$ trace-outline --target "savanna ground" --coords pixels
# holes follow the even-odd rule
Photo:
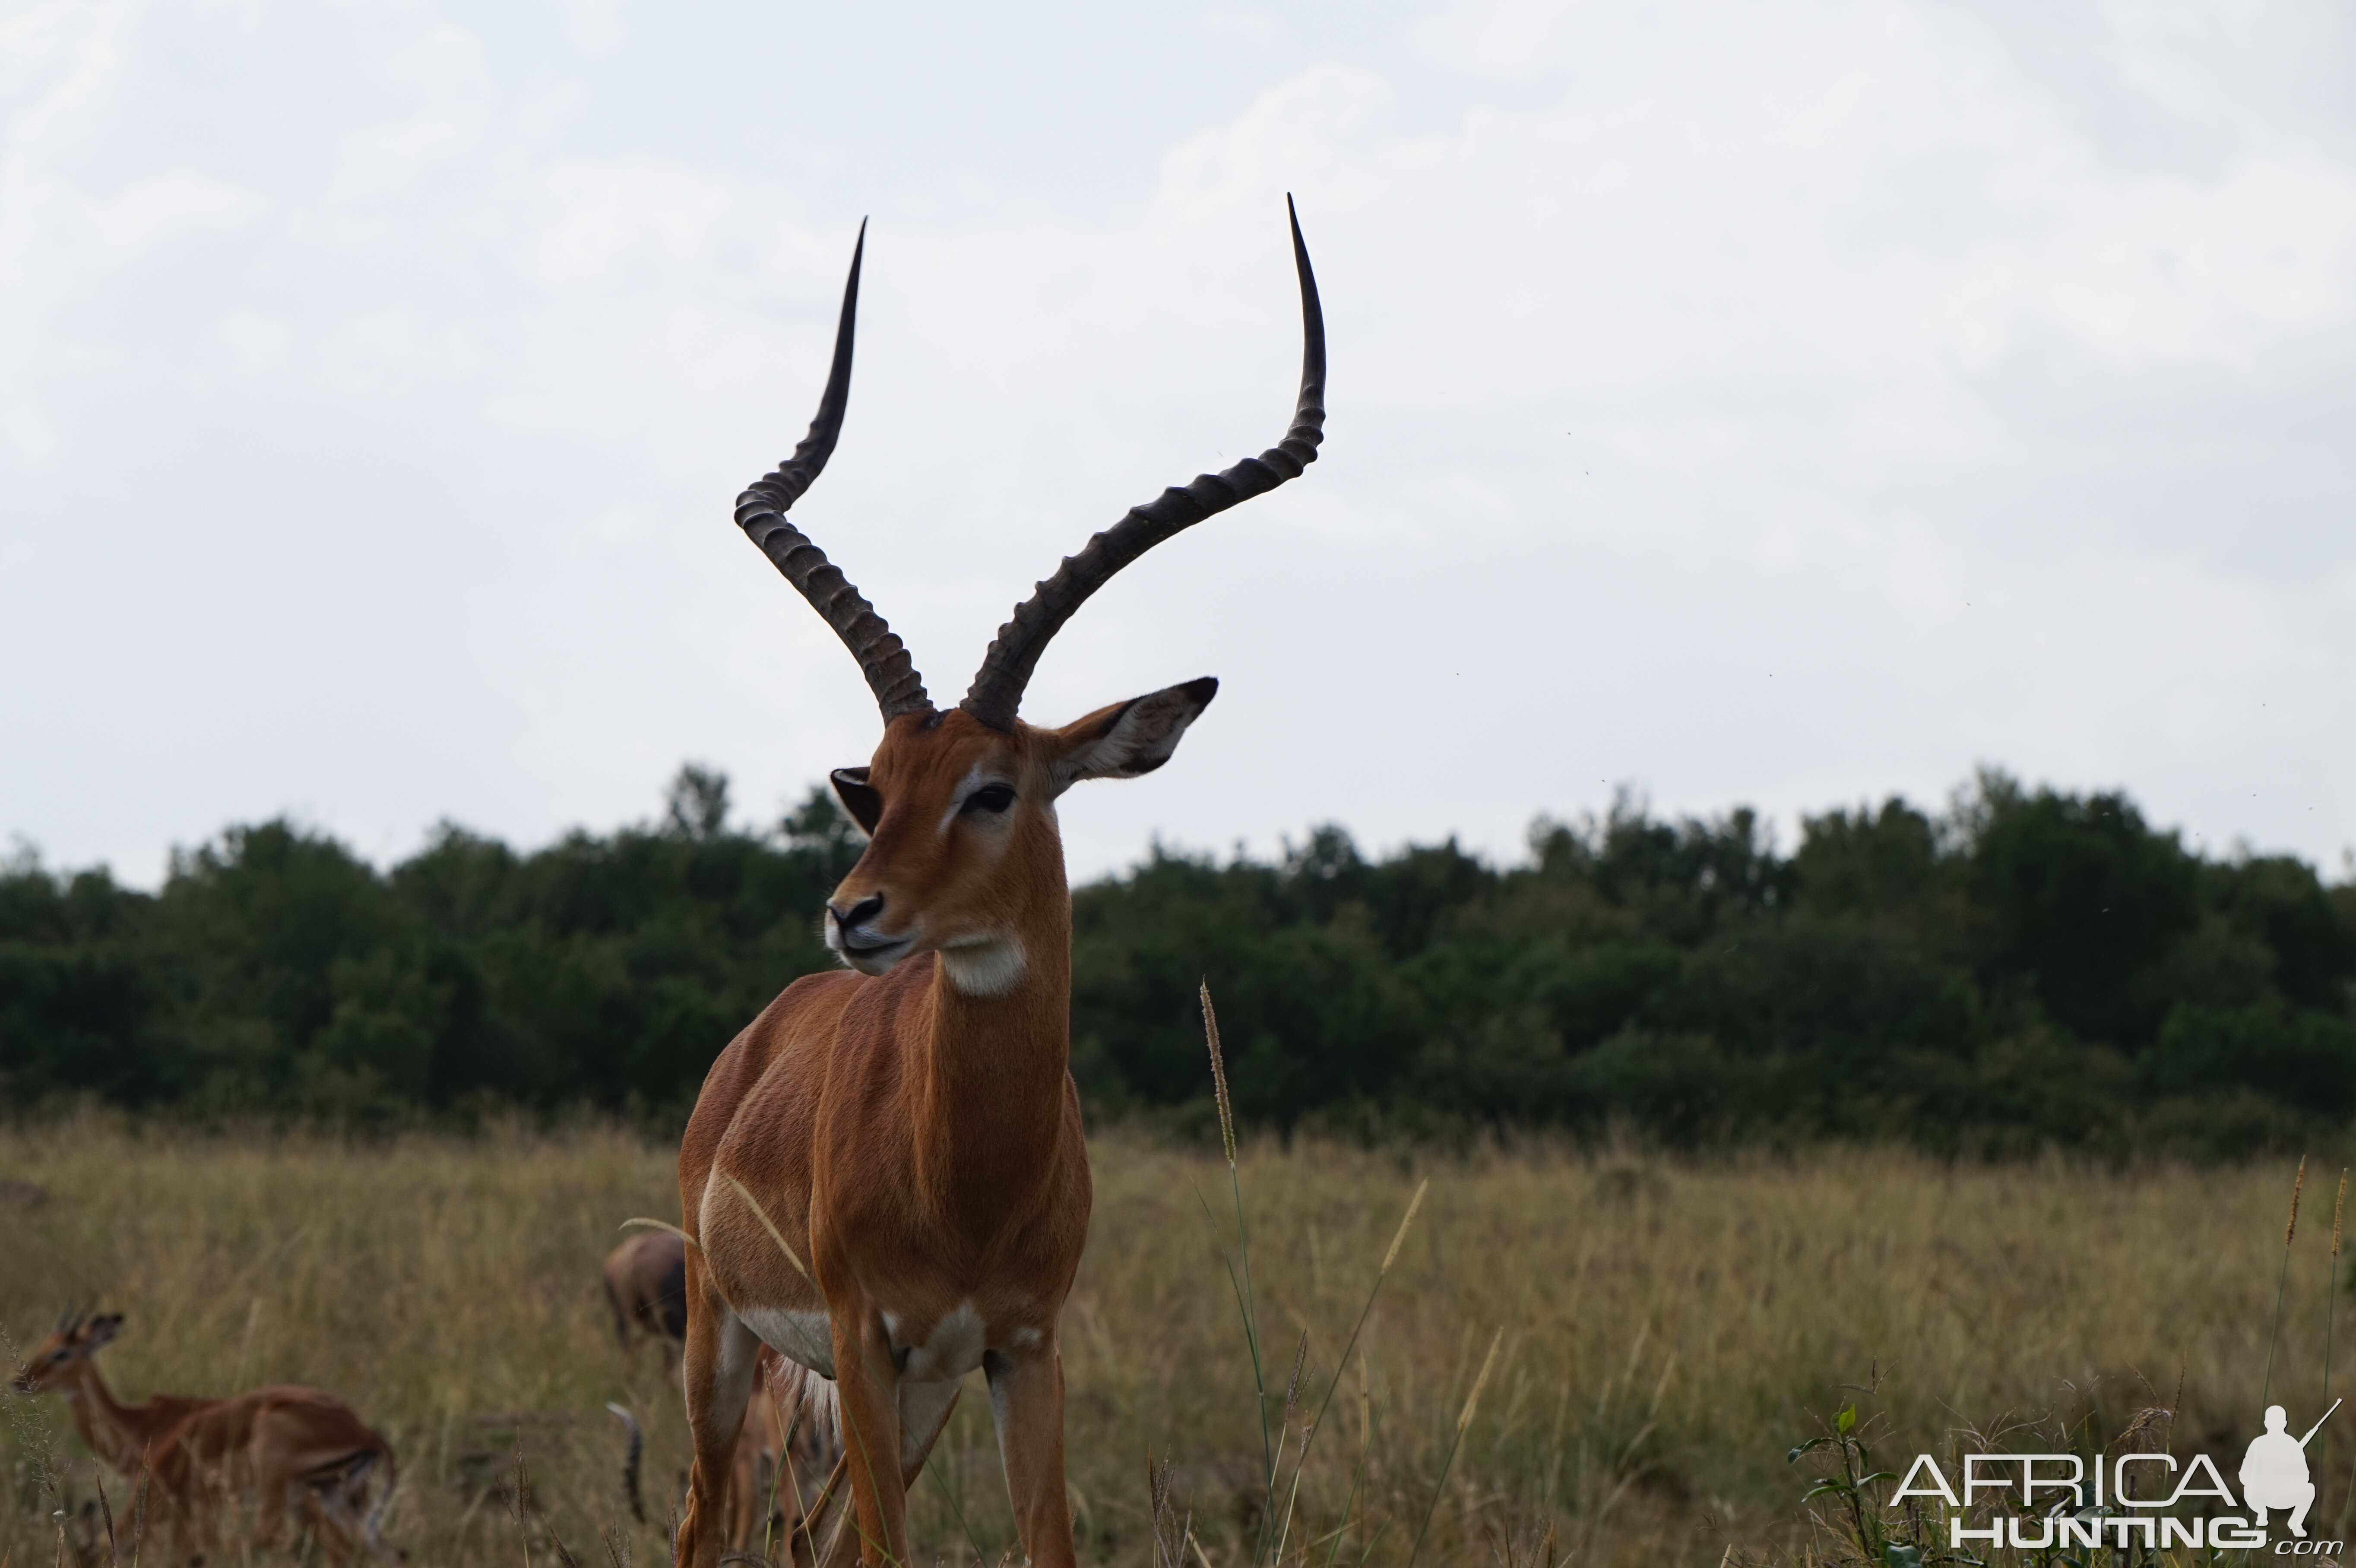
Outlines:
[[[2158,1445],[2209,1452],[2232,1477],[2267,1387],[2300,1431],[2320,1413],[2333,1181],[2310,1170],[2279,1343],[2268,1366],[2290,1168],[2095,1169],[2060,1161],[1981,1168],[1886,1150],[1686,1161],[1543,1146],[1461,1157],[1248,1145],[1239,1171],[1274,1422],[1301,1335],[1309,1348],[1285,1450],[1323,1404],[1339,1351],[1419,1182],[1431,1185],[1361,1339],[1304,1469],[1286,1561],[1517,1564],[1551,1552],[1585,1564],[1836,1560],[1838,1544],[1800,1502],[1822,1453],[1787,1464],[1786,1452],[1853,1400],[1880,1462],[1977,1447]],[[0,1131],[0,1178],[39,1182],[46,1201],[0,1205],[0,1324],[11,1366],[74,1295],[128,1315],[121,1339],[100,1359],[119,1397],[225,1392],[281,1380],[335,1391],[394,1442],[402,1469],[387,1535],[415,1564],[552,1562],[550,1531],[585,1562],[605,1559],[605,1531],[639,1564],[664,1561],[662,1516],[686,1464],[683,1421],[655,1353],[616,1349],[595,1269],[628,1216],[678,1217],[670,1152],[608,1128],[364,1142],[284,1136],[225,1138],[89,1119]],[[1176,1513],[1192,1517],[1196,1568],[1248,1568],[1268,1498],[1252,1367],[1215,1222],[1233,1243],[1228,1170],[1221,1158],[1116,1129],[1097,1138],[1095,1228],[1065,1322],[1070,1477],[1084,1559],[1153,1567],[1148,1458],[1167,1456]],[[94,1497],[92,1467],[57,1399],[0,1396],[0,1562],[50,1563],[60,1549],[55,1513]],[[918,1561],[998,1560],[1013,1541],[983,1400],[968,1397],[911,1500]],[[2344,1517],[2356,1420],[2335,1417],[2312,1445],[2321,1525]],[[650,1525],[631,1520],[617,1483],[621,1442],[609,1399],[646,1419]],[[521,1530],[507,1501],[520,1446],[538,1511]],[[1495,1361],[1444,1481],[1440,1475],[1493,1337]],[[1993,1441],[2008,1422],[2041,1431]]]

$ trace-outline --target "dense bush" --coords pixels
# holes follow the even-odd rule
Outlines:
[[[2356,888],[2331,889],[2293,858],[2202,859],[2147,825],[2126,796],[2029,791],[1992,773],[1941,817],[1898,801],[1807,819],[1795,853],[1780,856],[1751,813],[1669,823],[1623,801],[1601,820],[1537,822],[1525,863],[1499,869],[1442,843],[1369,860],[1340,827],[1320,827],[1277,862],[1215,862],[1157,848],[1142,866],[1075,893],[1074,1071],[1091,1105],[1110,1114],[1192,1105],[1207,1087],[1194,989],[1207,976],[1220,1002],[1238,1109],[1260,1124],[1411,1136],[1537,1125],[1631,1128],[1683,1146],[1736,1137],[1901,1137],[1942,1151],[2001,1153],[2059,1144],[2235,1150],[2290,1145],[2356,1119]],[[684,769],[661,823],[519,853],[451,826],[388,873],[284,821],[236,828],[177,860],[158,894],[123,890],[102,871],[60,874],[25,856],[0,870],[0,1096],[18,1106],[89,1093],[128,1105],[370,1116],[511,1103],[679,1115],[715,1051],[788,979],[829,964],[814,916],[860,849],[854,831],[820,793],[766,833],[730,827],[724,779]]]

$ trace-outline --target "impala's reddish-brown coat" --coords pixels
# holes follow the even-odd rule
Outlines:
[[[211,1543],[225,1514],[241,1504],[253,1510],[252,1544],[265,1548],[276,1542],[290,1502],[298,1507],[335,1563],[346,1563],[356,1546],[388,1558],[376,1526],[394,1481],[392,1449],[341,1401],[315,1388],[276,1384],[217,1400],[160,1395],[130,1406],[116,1401],[92,1359],[120,1331],[120,1315],[84,1318],[69,1311],[11,1382],[19,1392],[53,1392],[66,1396],[76,1427],[91,1448],[134,1486],[149,1486],[174,1526],[177,1561],[187,1561],[196,1542]],[[373,1483],[377,1502],[367,1501]]]
[[[601,1282],[613,1319],[618,1344],[626,1351],[641,1340],[652,1340],[660,1347],[666,1371],[671,1366],[671,1345],[685,1337],[685,1249],[681,1237],[657,1230],[630,1237],[611,1251],[601,1268]]]
[[[879,699],[886,731],[868,767],[838,771],[835,787],[870,840],[826,910],[826,938],[850,969],[796,980],[724,1050],[708,1074],[681,1145],[689,1326],[682,1377],[696,1455],[675,1561],[712,1568],[722,1553],[734,1446],[763,1342],[835,1381],[855,1528],[837,1534],[837,1554],[907,1563],[905,1496],[970,1371],[985,1372],[1018,1530],[1033,1563],[1067,1565],[1075,1557],[1065,1486],[1058,1320],[1086,1241],[1091,1189],[1077,1094],[1068,1072],[1071,915],[1055,803],[1081,780],[1133,777],[1161,767],[1217,690],[1206,677],[1107,707],[1056,730],[1024,723],[1015,708],[1044,643],[1111,572],[1178,529],[1295,475],[1314,457],[1323,415],[1323,320],[1297,223],[1292,229],[1307,342],[1296,422],[1280,446],[1136,509],[1065,563],[1001,631],[963,705],[935,710],[898,638],[784,513],[824,465],[847,402],[859,258],[847,288],[835,359],[818,420],[793,458],[740,498],[737,521],[851,647]]]

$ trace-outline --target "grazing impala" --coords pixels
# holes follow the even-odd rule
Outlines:
[[[725,1534],[733,1553],[762,1552],[771,1541],[784,1545],[789,1561],[792,1539],[804,1523],[805,1489],[827,1483],[839,1455],[832,1446],[831,1401],[817,1375],[762,1345],[734,1460]]]
[[[188,1560],[193,1538],[211,1541],[224,1507],[240,1500],[254,1507],[254,1545],[274,1544],[289,1502],[296,1502],[333,1562],[346,1562],[356,1543],[389,1558],[377,1528],[394,1480],[391,1446],[341,1402],[316,1389],[280,1384],[215,1401],[159,1395],[134,1406],[116,1402],[91,1358],[121,1331],[121,1314],[88,1317],[69,1307],[11,1383],[19,1392],[55,1392],[64,1394],[77,1428],[90,1447],[135,1486],[152,1483],[173,1520],[177,1560]],[[384,1486],[371,1508],[368,1493],[380,1466]]]
[[[790,1543],[805,1523],[806,1493],[815,1489],[822,1499],[839,1484],[841,1457],[830,1383],[761,1344],[732,1466],[724,1540],[731,1555],[761,1550],[770,1541]],[[645,1434],[634,1413],[617,1403],[605,1407],[625,1424],[626,1440],[623,1482],[624,1496],[639,1522],[647,1521],[641,1481]]]
[[[670,1369],[672,1343],[683,1340],[687,1329],[684,1291],[684,1243],[679,1236],[664,1232],[648,1232],[631,1237],[616,1247],[601,1265],[602,1283],[620,1347],[626,1352],[642,1339],[655,1340],[661,1348],[665,1370]]]
[[[1090,1179],[1068,1059],[1070,906],[1054,802],[1076,781],[1139,776],[1162,765],[1217,689],[1208,677],[1103,708],[1061,728],[1036,728],[1017,717],[1023,688],[1049,640],[1091,592],[1147,549],[1192,524],[1297,475],[1315,457],[1323,419],[1323,331],[1315,284],[1296,218],[1291,231],[1307,340],[1294,421],[1280,446],[1134,509],[1063,563],[1001,629],[961,704],[935,709],[900,639],[787,516],[835,446],[847,401],[862,246],[854,251],[830,377],[809,432],[790,459],[739,498],[736,522],[849,645],[879,702],[885,731],[869,766],[837,770],[832,783],[869,843],[825,910],[825,940],[851,969],[797,980],[724,1050],[710,1072],[683,1139],[680,1179],[690,1253],[684,1389],[696,1454],[676,1562],[708,1568],[720,1558],[733,1451],[762,1342],[836,1381],[860,1551],[870,1563],[909,1562],[905,1497],[971,1371],[984,1371],[1021,1542],[1034,1565],[1075,1561],[1066,1492],[1058,1317],[1083,1249],[1090,1206]]]

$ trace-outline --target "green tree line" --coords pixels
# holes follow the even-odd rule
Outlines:
[[[1074,1072],[1094,1114],[1199,1116],[1208,1083],[1194,990],[1207,976],[1219,1001],[1237,1111],[1260,1125],[1379,1137],[1451,1137],[1529,1126],[1629,1132],[1684,1147],[1732,1139],[1898,1138],[1953,1153],[2013,1153],[2051,1146],[2228,1154],[2297,1145],[2356,1120],[2356,886],[2331,887],[2297,858],[2194,854],[2118,793],[2071,795],[1986,773],[1939,815],[1899,800],[1805,818],[1795,850],[1780,854],[1752,812],[1668,821],[1623,798],[1601,817],[1535,822],[1522,863],[1495,866],[1447,842],[1368,858],[1340,827],[1318,827],[1276,859],[1201,858],[1158,847],[1134,869],[1075,890]],[[671,1123],[683,1115],[715,1052],[790,978],[830,965],[816,917],[861,845],[823,791],[766,828],[732,823],[725,778],[691,765],[678,776],[660,821],[522,851],[445,824],[417,856],[380,870],[329,837],[282,820],[233,828],[174,860],[157,892],[123,888],[104,870],[57,871],[26,850],[0,866],[0,1104],[24,1108],[89,1099],[172,1113],[386,1118],[583,1105]]]

